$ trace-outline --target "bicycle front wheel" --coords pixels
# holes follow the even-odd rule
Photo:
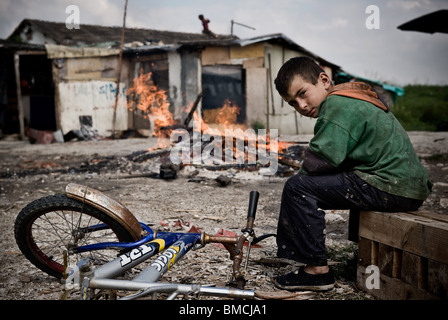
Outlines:
[[[64,250],[68,253],[68,265],[73,265],[83,258],[90,258],[94,265],[101,265],[114,259],[121,252],[117,249],[106,249],[86,252],[79,254],[73,254],[76,247],[103,242],[130,242],[134,241],[132,236],[122,224],[103,212],[85,203],[69,198],[65,194],[49,196],[35,200],[22,209],[16,218],[14,231],[17,244],[20,250],[33,265],[50,275],[62,279],[65,270],[64,261]],[[104,224],[109,228],[101,228],[93,227]]]

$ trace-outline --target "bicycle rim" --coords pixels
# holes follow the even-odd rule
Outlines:
[[[103,242],[127,242],[132,241],[132,237],[126,229],[118,222],[97,209],[62,195],[63,196],[52,196],[37,200],[37,204],[30,204],[19,214],[16,224],[16,237],[19,247],[26,257],[36,266],[49,274],[59,278],[63,277],[65,269],[64,258],[64,251],[67,252],[69,266],[74,266],[81,258],[90,258],[94,265],[99,266],[115,258],[120,252],[116,249],[105,249],[92,251],[79,254],[73,253],[76,247]],[[91,228],[104,223],[110,228],[88,232]]]

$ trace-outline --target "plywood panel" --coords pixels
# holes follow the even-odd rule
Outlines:
[[[201,57],[201,61],[202,65],[207,65],[226,64],[230,64],[230,51],[229,47],[206,47],[202,52]]]
[[[242,47],[231,47],[230,50],[230,59],[244,59],[251,58],[264,57],[264,43],[256,43],[258,44],[254,44]]]

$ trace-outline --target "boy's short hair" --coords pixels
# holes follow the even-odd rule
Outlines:
[[[317,83],[319,75],[324,71],[315,61],[310,58],[302,56],[303,57],[296,57],[292,58],[285,63],[283,65],[280,69],[274,82],[277,90],[281,96],[287,95],[287,92],[291,83],[293,79],[296,75],[300,75],[304,80],[309,82],[314,85]]]

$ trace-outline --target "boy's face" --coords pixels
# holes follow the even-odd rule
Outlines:
[[[281,97],[298,112],[302,115],[313,118],[317,118],[320,105],[327,96],[332,87],[330,79],[326,73],[322,72],[319,76],[316,84],[315,85],[303,79],[300,75],[296,75],[291,82],[286,96]]]

